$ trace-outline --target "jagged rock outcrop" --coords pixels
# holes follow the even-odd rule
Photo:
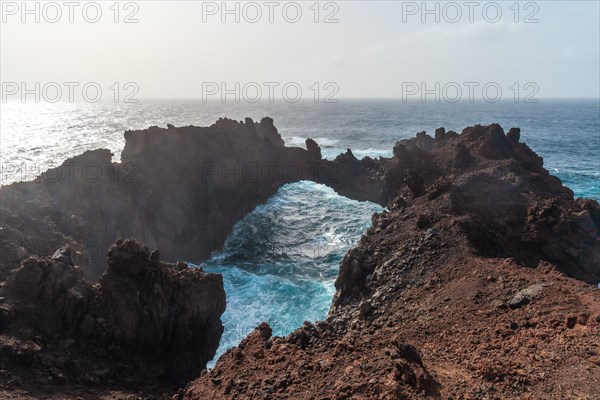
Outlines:
[[[152,128],[142,131],[125,132],[126,143],[119,164],[111,161],[112,154],[107,150],[88,151],[41,175],[37,181],[17,183],[1,188],[2,202],[0,208],[2,231],[2,246],[1,269],[5,273],[29,255],[47,254],[67,242],[74,251],[75,261],[91,279],[99,278],[105,267],[102,255],[105,249],[119,237],[133,237],[153,247],[160,247],[164,258],[170,260],[183,259],[191,261],[203,261],[221,246],[234,224],[257,205],[267,200],[284,183],[302,178],[304,171],[296,172],[296,166],[306,166],[307,150],[286,148],[271,119],[267,118],[256,124],[250,119],[240,123],[223,118],[210,127]]]
[[[385,171],[388,182],[397,182],[393,187],[398,195],[389,210],[403,210],[414,204],[422,210],[417,217],[417,228],[424,229],[435,227],[437,220],[451,217],[456,223],[456,237],[464,238],[477,254],[488,257],[509,257],[526,266],[537,266],[542,260],[551,263],[567,275],[594,284],[600,283],[600,219],[598,215],[600,207],[595,200],[573,199],[573,192],[543,168],[543,160],[526,145],[518,142],[520,132],[514,127],[507,136],[501,127],[496,125],[468,127],[459,135],[438,132],[436,140],[422,133],[411,139],[399,142],[393,150],[397,164]],[[364,288],[367,278],[381,262],[370,246],[349,252],[342,264],[336,284],[337,289],[336,302],[360,292]],[[392,213],[380,216],[380,229],[385,229],[393,222]],[[403,183],[396,177],[404,177]]]
[[[438,129],[435,139],[421,132],[414,138],[399,142],[394,148],[394,158],[376,160],[374,168],[385,183],[382,192],[390,210],[374,215],[372,226],[341,262],[334,300],[326,320],[301,327],[286,338],[269,338],[267,327],[260,327],[237,347],[224,354],[213,369],[189,385],[180,397],[188,400],[238,398],[352,399],[473,398],[593,398],[600,390],[600,291],[595,285],[600,282],[598,202],[591,200],[575,200],[571,191],[543,168],[542,159],[519,140],[520,131],[512,128],[507,136],[499,125],[467,127],[461,134]],[[350,152],[340,157],[346,165],[359,165]]]
[[[103,251],[119,237],[133,237],[153,248],[158,246],[166,260],[182,259],[197,263],[210,257],[213,251],[220,249],[235,223],[274,194],[282,184],[307,179],[327,184],[345,195],[362,200],[384,201],[382,194],[383,183],[374,171],[379,167],[370,159],[359,161],[350,154],[333,162],[321,159],[321,151],[315,141],[307,140],[307,149],[286,147],[271,119],[267,117],[256,123],[247,117],[244,123],[222,118],[210,127],[152,127],[146,130],[125,132],[125,144],[120,163],[111,162],[112,154],[107,150],[94,150],[65,161],[61,166],[46,171],[36,181],[16,183],[1,188],[0,225],[2,236],[0,243],[0,280],[21,261],[32,255],[46,255],[66,243],[72,248],[74,261],[89,279],[96,280],[104,271]]]
[[[183,383],[199,374],[216,352],[223,329],[220,318],[225,309],[225,295],[221,275],[204,273],[201,268],[191,268],[184,263],[168,264],[160,261],[157,250],[151,253],[139,242],[129,239],[117,241],[110,249],[108,255],[108,268],[97,285],[93,285],[85,279],[80,269],[72,264],[68,248],[62,248],[51,257],[29,258],[10,274],[0,289],[1,332],[0,363],[4,369],[15,371],[21,366],[29,367],[20,377],[31,385],[40,385],[56,383],[89,384],[111,383],[116,386],[124,383],[146,385],[149,381]]]
[[[392,158],[358,160],[350,150],[331,161],[323,160],[317,143],[307,139],[306,149],[285,147],[271,120],[237,122],[223,119],[210,127],[155,128],[127,133],[121,163],[112,163],[107,150],[90,151],[48,172],[55,177],[70,173],[75,179],[16,184],[1,189],[3,274],[28,254],[51,254],[58,246],[70,245],[49,259],[27,259],[8,278],[1,289],[0,322],[9,334],[0,336],[3,362],[46,367],[52,377],[83,376],[68,371],[90,371],[88,380],[125,377],[140,383],[173,370],[176,377],[189,378],[213,353],[221,327],[211,316],[222,314],[220,279],[178,264],[160,263],[158,254],[133,241],[120,242],[110,249],[108,269],[96,286],[86,282],[72,261],[90,276],[106,268],[91,256],[90,243],[111,243],[116,235],[133,236],[161,249],[167,259],[203,260],[224,241],[234,223],[286,183],[306,179],[326,184],[342,195],[387,206],[389,210],[373,216],[371,228],[341,262],[334,300],[326,321],[307,324],[285,338],[272,338],[269,326],[262,325],[236,348],[226,353],[210,373],[205,372],[175,396],[191,400],[211,398],[390,398],[591,398],[600,391],[600,293],[595,285],[600,281],[600,207],[596,201],[577,198],[543,167],[543,160],[522,142],[518,127],[506,132],[498,125],[468,127],[460,133],[438,129],[433,138],[424,132],[395,144]],[[200,361],[186,351],[189,347],[200,355]],[[68,338],[57,346],[55,337]]]

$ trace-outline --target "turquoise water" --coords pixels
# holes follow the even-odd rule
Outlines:
[[[304,146],[304,140],[310,136],[320,144],[325,157],[331,158],[350,147],[356,156],[390,156],[394,142],[424,130],[432,134],[437,127],[461,131],[464,127],[476,124],[500,123],[506,130],[514,126],[521,127],[521,139],[544,158],[545,166],[575,192],[576,196],[600,199],[600,103],[596,100],[541,100],[536,104],[506,102],[446,103],[403,102],[399,100],[342,100],[339,104],[292,103],[206,103],[190,100],[144,100],[137,104],[98,103],[94,104],[41,104],[3,103],[0,116],[2,184],[29,179],[70,157],[91,149],[109,148],[119,160],[124,143],[123,132],[128,129],[142,129],[154,125],[209,125],[223,115],[240,120],[248,116],[256,120],[268,115],[272,117],[287,145]],[[228,303],[223,319],[225,331],[218,354],[235,345],[262,321],[270,322],[276,335],[285,335],[307,320],[314,321],[325,317],[334,291],[333,285],[341,258],[369,226],[371,214],[381,209],[377,205],[352,201],[337,195],[329,188],[310,182],[300,182],[282,187],[274,197],[248,215],[236,225],[221,254],[202,264],[207,270],[223,274]]]
[[[328,187],[311,182],[303,181],[284,186],[265,204],[258,207],[235,226],[222,253],[202,265],[206,271],[222,273],[227,297],[227,308],[222,317],[225,329],[215,361],[226,349],[234,346],[261,322],[266,321],[272,326],[275,335],[286,335],[307,321],[321,320],[326,316],[335,290],[334,285],[340,261],[349,248],[355,243],[369,226],[372,213],[382,211],[381,207],[370,202],[358,202],[338,196]]]

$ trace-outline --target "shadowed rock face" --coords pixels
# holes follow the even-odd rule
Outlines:
[[[166,260],[182,259],[197,262],[210,258],[212,252],[220,248],[236,222],[274,194],[280,186],[286,183],[307,179],[328,184],[349,197],[382,203],[382,182],[371,169],[377,166],[371,161],[358,161],[349,153],[335,162],[321,160],[319,146],[312,140],[307,142],[307,149],[285,147],[271,118],[265,118],[258,124],[247,118],[243,123],[222,118],[210,127],[153,128],[125,133],[125,144],[120,163],[111,163],[112,154],[107,150],[88,151],[43,174],[37,181],[12,184],[1,189],[0,222],[2,229],[0,271],[2,276],[29,255],[47,255],[66,243],[73,249],[75,265],[80,265],[88,278],[95,280],[104,270],[103,251],[119,237],[133,237],[152,247],[159,247]]]
[[[2,345],[1,361],[5,367],[12,369],[23,362],[31,368],[31,374],[49,369],[55,378],[60,374],[63,380],[82,383],[96,383],[97,378],[116,382],[147,382],[154,379],[184,382],[198,375],[215,353],[223,330],[220,318],[225,309],[225,296],[221,275],[204,273],[201,268],[190,268],[184,263],[168,264],[160,261],[157,249],[151,255],[147,248],[137,241],[127,239],[112,245],[108,255],[108,268],[96,286],[85,280],[80,269],[72,265],[69,248],[63,248],[51,257],[26,259],[8,278],[0,290],[2,310],[1,329],[4,339],[14,337],[14,345]],[[20,346],[30,343],[27,355],[19,358]]]

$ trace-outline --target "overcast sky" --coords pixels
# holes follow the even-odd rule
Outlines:
[[[483,2],[471,9],[461,1],[444,8],[444,2],[438,5],[440,23],[435,21],[436,14],[421,15],[421,2],[353,1],[320,2],[318,17],[312,2],[299,2],[302,15],[295,24],[297,6],[281,2],[272,8],[260,1],[248,6],[239,2],[239,24],[233,14],[223,16],[221,2],[140,1],[120,4],[119,23],[114,23],[115,9],[108,9],[113,2],[101,2],[102,17],[96,24],[83,19],[83,0],[73,13],[74,23],[69,23],[68,7],[61,6],[62,17],[54,24],[45,19],[56,19],[56,8],[40,4],[40,23],[35,22],[35,15],[23,15],[20,2],[3,2],[0,46],[1,82],[97,82],[107,87],[113,82],[135,82],[139,87],[138,98],[201,98],[204,82],[226,82],[232,88],[235,83],[296,82],[306,89],[317,81],[322,91],[325,83],[334,82],[340,90],[336,97],[400,97],[407,82],[424,82],[431,88],[437,81],[442,86],[450,82],[498,83],[506,91],[516,81],[521,88],[531,81],[540,89],[536,97],[599,97],[600,10],[598,1],[552,1],[522,2],[515,8],[512,2]],[[94,19],[96,8],[88,6],[86,17]],[[138,23],[122,23],[129,14]],[[502,14],[498,19],[495,4],[499,4]],[[257,9],[263,16],[253,24],[257,17]],[[268,22],[271,10],[274,23]],[[237,5],[231,1],[228,6],[232,9]],[[282,90],[274,89],[278,98]],[[437,4],[429,3],[432,10]]]

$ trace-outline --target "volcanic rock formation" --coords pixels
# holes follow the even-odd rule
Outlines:
[[[305,163],[298,162],[307,151],[286,148],[270,119],[254,124],[251,120],[241,123],[224,119],[207,128],[189,127],[164,129],[155,127],[142,131],[125,132],[125,144],[120,163],[111,162],[112,154],[107,150],[88,151],[43,174],[34,182],[15,183],[0,189],[2,200],[0,211],[2,234],[2,252],[1,265],[4,272],[29,255],[47,255],[66,242],[73,249],[75,261],[89,278],[96,280],[106,268],[102,254],[108,246],[120,237],[134,237],[152,248],[160,246],[164,259],[198,261],[208,258],[223,242],[234,223],[259,204],[269,198],[286,179],[276,166]],[[275,172],[270,176],[255,177],[256,167],[267,168],[261,163],[268,163]]]
[[[46,255],[66,243],[73,249],[76,262],[90,279],[96,279],[104,270],[102,251],[120,237],[133,237],[151,247],[160,247],[165,259],[199,262],[210,257],[213,251],[220,249],[235,223],[274,194],[281,185],[304,179],[326,184],[342,195],[359,200],[369,200],[390,208],[401,190],[408,188],[413,198],[418,197],[440,177],[466,180],[457,194],[463,212],[477,216],[468,232],[480,251],[490,256],[512,256],[529,265],[544,259],[557,264],[566,273],[589,282],[600,282],[598,252],[590,247],[597,235],[600,213],[592,202],[574,201],[572,192],[543,168],[542,159],[519,140],[520,134],[516,128],[506,136],[499,125],[469,127],[460,135],[439,130],[435,139],[422,132],[412,139],[396,143],[393,159],[356,159],[350,150],[331,161],[321,159],[319,146],[309,138],[306,149],[286,147],[269,117],[259,123],[248,119],[242,123],[222,118],[209,128],[189,127],[164,129],[155,127],[142,131],[127,131],[120,163],[112,163],[109,150],[90,151],[66,161],[61,166],[46,172],[37,181],[17,183],[1,188],[0,225],[2,229],[0,269],[4,274],[29,255]]]
[[[215,354],[223,329],[220,318],[225,309],[225,296],[221,275],[204,273],[201,268],[191,268],[184,263],[168,264],[160,261],[157,249],[151,253],[139,242],[130,239],[117,241],[108,251],[108,268],[96,286],[86,281],[80,269],[72,264],[69,247],[62,248],[52,256],[43,258],[33,257],[27,259],[11,273],[0,289],[0,361],[4,373],[8,370],[30,385],[42,385],[55,383],[84,384],[136,384],[141,387],[158,382],[184,383],[197,376]]]
[[[595,285],[600,281],[600,206],[593,200],[578,199],[543,167],[543,160],[522,142],[518,127],[506,132],[498,125],[468,127],[459,133],[437,129],[433,138],[424,132],[394,145],[392,158],[358,160],[350,150],[331,161],[322,159],[318,143],[308,138],[305,149],[285,147],[270,118],[259,122],[222,119],[210,127],[157,128],[127,133],[121,163],[112,163],[109,151],[97,150],[72,159],[33,182],[17,183],[1,189],[2,266],[2,362],[6,365],[40,365],[60,380],[74,369],[89,372],[92,364],[107,368],[114,383],[124,376],[138,383],[154,377],[193,379],[214,353],[222,328],[218,319],[225,307],[221,278],[179,264],[165,264],[134,240],[119,242],[109,250],[108,268],[96,286],[86,282],[76,264],[92,279],[107,268],[90,249],[109,245],[118,236],[132,237],[162,249],[165,259],[203,260],[222,245],[234,223],[286,183],[307,179],[328,185],[346,197],[377,202],[388,209],[372,217],[372,226],[341,262],[333,304],[325,321],[304,325],[285,338],[274,338],[265,323],[176,395],[175,399],[268,398],[320,399],[475,398],[593,398],[600,390],[600,292]],[[25,258],[32,254],[45,255],[67,244],[51,258]],[[58,350],[57,338],[67,338]]]
[[[394,146],[394,159],[374,161],[385,182],[383,193],[397,193],[388,210],[373,216],[373,225],[341,262],[334,300],[326,320],[301,327],[286,338],[270,338],[270,327],[262,325],[237,347],[224,354],[213,369],[189,385],[179,397],[187,400],[236,398],[309,399],[499,398],[595,398],[600,391],[600,290],[594,286],[600,281],[600,209],[596,200],[573,200],[573,193],[543,168],[542,159],[519,140],[519,131],[512,128],[506,136],[499,125],[470,127],[459,134],[437,130],[435,139],[423,133]],[[590,285],[565,275],[595,284]]]
[[[326,183],[345,195],[362,200],[382,201],[382,183],[371,169],[372,161],[358,161],[350,153],[333,162],[321,159],[320,149],[312,139],[307,141],[307,149],[286,147],[269,117],[257,124],[248,118],[244,123],[222,118],[210,127],[152,128],[141,131],[127,131],[120,164],[111,162],[112,153],[103,149],[85,152],[42,174],[36,181],[15,183],[1,188],[0,225],[2,236],[0,243],[0,278],[21,261],[31,255],[47,255],[66,243],[73,249],[75,262],[89,279],[96,280],[104,271],[103,251],[119,237],[133,237],[152,248],[159,247],[166,260],[182,259],[197,263],[210,257],[213,251],[220,249],[235,223],[274,194],[282,184],[306,179]]]

